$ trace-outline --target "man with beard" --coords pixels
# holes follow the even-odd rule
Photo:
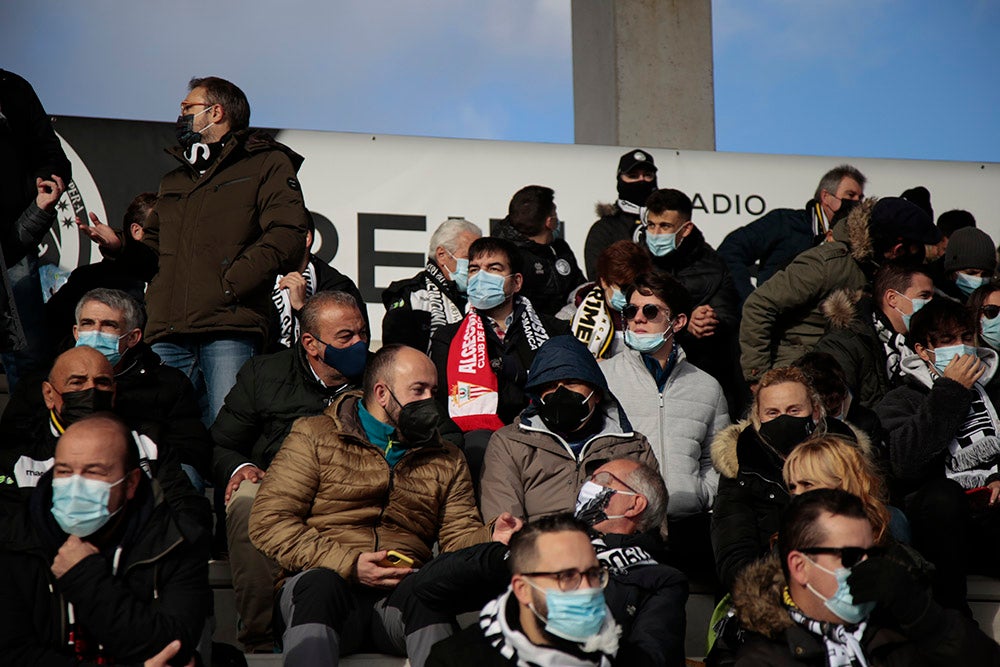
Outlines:
[[[640,149],[636,149],[626,153],[620,157],[617,172],[617,184],[618,198],[615,204],[597,204],[597,212],[601,217],[590,227],[585,244],[585,267],[588,278],[594,282],[598,279],[597,260],[603,250],[619,240],[631,240],[641,220],[640,213],[648,198],[657,188],[656,167],[650,154]]]

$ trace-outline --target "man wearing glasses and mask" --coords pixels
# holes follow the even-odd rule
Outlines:
[[[435,646],[426,664],[439,667],[475,665],[560,665],[570,667],[600,666],[609,667],[618,650],[620,630],[605,602],[604,589],[609,579],[608,570],[600,564],[588,537],[586,525],[568,514],[556,514],[527,525],[512,537],[510,543],[510,564],[513,575],[508,589],[482,609],[479,621],[461,633]]]
[[[687,572],[693,568],[712,580],[709,511],[715,498],[719,479],[711,461],[710,446],[715,436],[730,424],[728,408],[721,386],[716,380],[687,361],[686,355],[676,338],[686,325],[691,302],[683,286],[666,274],[655,272],[639,276],[627,293],[628,304],[623,310],[626,350],[601,365],[609,387],[621,403],[637,431],[647,435],[670,493],[669,513],[673,555],[678,559],[674,564]]]
[[[871,525],[859,498],[839,489],[821,489],[794,497],[785,513],[779,530],[778,553],[750,565],[738,579],[733,592],[734,610],[746,638],[741,647],[716,645],[706,664],[775,665],[824,665],[839,667],[858,665],[1000,665],[1000,647],[958,611],[941,608],[902,564],[883,556],[875,546]]]

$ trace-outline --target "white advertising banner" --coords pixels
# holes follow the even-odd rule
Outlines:
[[[369,303],[374,339],[381,338],[382,307],[378,295],[389,282],[415,274],[424,263],[431,231],[449,216],[463,216],[488,231],[490,220],[504,217],[511,194],[530,183],[554,188],[559,217],[565,223],[565,236],[583,266],[583,246],[589,226],[596,220],[595,203],[615,201],[615,171],[623,148],[281,130],[276,138],[307,158],[299,174],[309,210],[321,215],[315,252],[356,280]],[[717,246],[728,232],[775,208],[801,208],[812,196],[822,174],[838,164],[851,163],[868,177],[866,195],[895,196],[920,184],[930,189],[935,215],[955,207],[971,211],[985,231],[1000,241],[1000,222],[994,218],[991,204],[1000,185],[1000,164],[763,155],[653,149],[660,187],[678,188],[688,194],[695,204],[694,219],[709,243]]]

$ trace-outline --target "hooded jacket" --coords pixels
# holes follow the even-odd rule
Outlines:
[[[529,521],[551,514],[574,510],[579,489],[595,469],[612,459],[633,458],[658,469],[657,460],[645,436],[634,432],[624,410],[609,389],[596,361],[584,345],[570,335],[553,337],[539,348],[529,373],[526,390],[533,399],[515,424],[508,425],[493,434],[486,449],[481,481],[481,506],[486,516],[494,516],[505,511]],[[581,430],[589,433],[577,455],[565,439],[549,429],[538,414],[537,395],[544,386],[555,381],[570,379],[584,381],[601,393],[602,399],[595,409],[594,414]],[[595,428],[594,419],[602,420]]]
[[[997,353],[987,348],[978,348],[978,355],[986,366],[986,371],[974,389],[968,389],[951,379],[932,375],[925,361],[915,354],[904,358],[900,365],[907,383],[890,391],[876,407],[876,411],[888,435],[888,452],[892,475],[898,486],[898,493],[913,491],[928,482],[943,477],[946,469],[946,458],[952,455],[951,448],[959,431],[969,418],[974,402],[979,402],[990,418],[992,431],[1000,429],[997,408],[1000,404],[1000,382],[996,381],[998,361]],[[1000,473],[993,473],[985,483],[1000,479]]]
[[[868,266],[873,256],[873,243],[869,228],[870,216],[877,200],[871,198],[865,200],[853,209],[847,218],[833,228],[834,241],[803,251],[784,269],[778,272],[748,296],[744,305],[739,337],[743,373],[747,382],[756,382],[762,374],[771,368],[788,365],[813,348],[826,331],[826,320],[821,308],[821,303],[837,289],[865,289],[868,281],[864,268]]]
[[[783,460],[764,444],[750,422],[745,420],[726,429],[717,436],[711,447],[712,461],[721,476],[711,521],[711,538],[719,578],[726,590],[731,590],[738,574],[748,565],[767,553],[771,547],[771,537],[777,532],[781,512],[790,500],[782,475]],[[830,418],[825,418],[826,433],[854,441],[869,458],[875,456],[870,443],[864,434],[849,424]]]
[[[565,306],[574,290],[587,281],[579,267],[573,251],[565,240],[558,238],[547,244],[540,244],[530,239],[504,220],[497,223],[494,235],[512,242],[521,252],[523,283],[521,295],[529,299],[539,314],[553,316]]]
[[[30,502],[17,517],[0,549],[0,589],[5,597],[0,609],[0,651],[6,664],[76,665],[73,646],[68,645],[70,626],[67,605],[71,603],[76,623],[91,641],[103,644],[104,653],[120,665],[141,663],[160,652],[170,642],[179,638],[183,643],[178,659],[185,662],[193,653],[213,604],[208,582],[209,534],[169,511],[157,486],[142,475],[136,495],[123,510],[125,525],[117,548],[84,558],[57,580],[50,570],[53,559],[67,538],[51,515],[52,472],[43,476]]]
[[[783,592],[786,582],[777,556],[771,556],[749,566],[738,579],[733,591],[733,606],[740,625],[747,633],[743,647],[714,651],[707,664],[714,666],[729,665],[779,667],[804,665],[822,667],[828,665],[826,648],[822,639],[793,621],[782,603]],[[870,667],[889,667],[973,665],[1000,665],[1000,647],[975,626],[974,621],[963,617],[956,611],[943,609],[932,600],[924,613],[909,627],[901,628],[878,609],[870,617],[860,643]]]
[[[437,540],[443,553],[491,540],[490,530],[484,526],[475,502],[471,478],[463,453],[441,439],[436,444],[407,449],[395,466],[389,466],[381,449],[367,441],[357,410],[361,392],[349,392],[339,395],[322,414],[297,420],[271,463],[256,496],[250,517],[249,536],[254,545],[288,574],[323,566],[351,581],[359,554],[393,548],[414,559],[416,568],[431,559],[433,545]]]
[[[611,390],[621,403],[637,431],[649,438],[670,495],[668,513],[673,519],[710,510],[718,487],[718,474],[712,465],[710,446],[717,435],[730,425],[727,404],[720,386],[710,375],[696,368],[687,361],[683,350],[679,352],[676,364],[661,393],[638,351],[627,349],[599,366]]]
[[[617,241],[632,239],[635,232],[641,221],[639,215],[629,213],[623,210],[615,203],[597,203],[595,207],[596,214],[599,218],[589,229],[585,243],[585,267],[588,279],[595,282],[598,278],[597,273],[597,261],[601,253],[608,247]]]
[[[270,298],[276,275],[297,270],[306,251],[307,215],[296,173],[304,159],[263,132],[244,130],[230,135],[216,160],[201,175],[185,160],[179,147],[168,150],[182,165],[165,175],[160,184],[158,202],[145,223],[143,241],[134,243],[126,233],[123,258],[143,272],[143,277],[150,282],[146,295],[148,317],[146,339],[151,344],[168,336],[187,334],[238,335],[256,336],[263,345],[273,305]]]
[[[848,386],[859,393],[856,398],[866,408],[873,408],[891,388],[884,345],[879,339],[873,321],[875,305],[872,297],[859,290],[836,290],[821,305],[821,312],[828,321],[828,330],[816,344],[814,351],[832,354],[844,371]]]

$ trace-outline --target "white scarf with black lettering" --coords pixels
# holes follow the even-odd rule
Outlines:
[[[282,346],[288,348],[293,346],[300,333],[298,318],[294,314],[289,295],[289,289],[279,289],[278,285],[285,275],[277,275],[272,294],[272,301],[278,313],[279,328],[278,341]],[[302,274],[306,283],[306,300],[314,294],[316,286],[316,270],[311,260]]]

